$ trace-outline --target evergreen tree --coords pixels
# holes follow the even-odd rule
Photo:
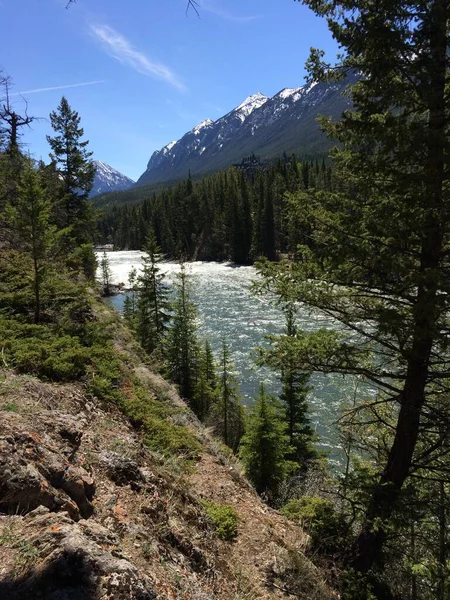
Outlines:
[[[34,322],[39,323],[41,319],[41,310],[42,302],[41,293],[42,287],[51,265],[51,259],[63,235],[68,232],[63,230],[58,232],[56,226],[51,222],[52,206],[50,198],[46,196],[40,181],[39,174],[33,167],[31,161],[27,159],[24,163],[17,195],[14,203],[6,206],[6,218],[9,225],[16,237],[16,245],[31,257],[33,266],[32,274],[32,280],[34,300]]]
[[[374,573],[389,534],[389,523],[414,466],[419,442],[424,437],[423,418],[440,384],[449,378],[447,317],[450,306],[449,258],[450,216],[448,209],[450,98],[446,90],[450,76],[448,46],[450,6],[446,0],[415,2],[363,0],[338,1],[324,0],[304,0],[316,13],[326,17],[335,38],[345,51],[337,70],[322,62],[322,53],[314,51],[309,62],[314,78],[329,78],[338,71],[357,72],[360,78],[352,87],[353,110],[346,111],[339,122],[323,121],[323,125],[342,145],[334,153],[336,188],[332,193],[311,189],[296,195],[295,210],[304,222],[312,225],[313,244],[299,249],[299,262],[274,270],[268,265],[262,268],[283,298],[301,301],[341,323],[341,332],[331,329],[298,334],[295,340],[286,340],[273,352],[274,363],[279,362],[274,352],[292,353],[298,369],[364,375],[379,391],[376,402],[394,403],[397,412],[393,439],[367,504],[364,521],[349,555],[349,565],[361,573]],[[430,445],[426,449],[428,460],[437,449]]]
[[[218,402],[218,389],[215,362],[210,343],[206,339],[203,350],[200,354],[200,362],[199,375],[197,383],[196,395],[197,413],[200,420],[204,421],[210,414],[211,409]]]
[[[216,433],[222,437],[226,445],[227,445],[236,452],[239,446],[240,441],[244,432],[244,415],[238,390],[238,384],[229,347],[225,339],[223,337],[222,342],[219,366],[218,400],[213,412],[214,425]]]
[[[259,395],[256,399],[255,404],[248,417],[246,425],[246,432],[241,440],[240,455],[243,461],[248,476],[254,485],[258,493],[269,493],[272,497],[276,495],[279,486],[288,474],[292,466],[287,458],[290,451],[289,440],[286,434],[286,424],[282,417],[281,408],[274,398],[267,395],[263,385],[261,385]]]
[[[206,381],[210,384],[213,389],[217,388],[217,383],[216,366],[214,357],[210,342],[206,339],[204,346],[204,361],[203,359],[205,377]]]
[[[61,101],[56,111],[50,113],[51,126],[57,135],[46,137],[52,151],[51,158],[55,163],[63,182],[63,200],[65,212],[65,224],[72,227],[72,236],[77,244],[90,240],[93,226],[93,210],[91,205],[88,201],[88,196],[93,184],[95,172],[95,165],[91,159],[92,153],[87,150],[88,141],[81,141],[84,132],[80,125],[80,118],[77,112],[72,110],[66,98],[62,97]]]
[[[135,329],[135,322],[137,307],[137,271],[135,267],[132,267],[128,276],[128,288],[123,307],[123,315],[126,320],[132,329]]]
[[[153,230],[150,230],[144,250],[142,274],[138,278],[138,295],[136,311],[136,330],[138,338],[142,346],[148,353],[152,353],[160,344],[167,331],[170,317],[170,303],[168,297],[169,291],[163,281],[165,277],[158,264],[162,259],[160,255],[160,249],[157,245]]]
[[[105,250],[102,256],[100,263],[102,277],[103,295],[107,296],[111,296],[111,281],[112,273],[108,257]]]
[[[195,413],[198,409],[196,393],[196,389],[199,373],[199,366],[200,346],[197,335],[197,310],[192,298],[191,287],[184,263],[182,263],[175,284],[175,293],[172,305],[172,315],[171,324],[167,336],[166,355],[171,379],[179,386],[180,394],[190,402]]]
[[[292,451],[290,458],[299,464],[302,471],[306,470],[310,461],[318,456],[313,444],[315,437],[308,414],[308,405],[307,398],[308,392],[312,389],[308,384],[310,377],[310,373],[298,371],[289,358],[282,364],[281,379],[282,389],[280,399],[286,411],[287,433]],[[286,321],[285,336],[295,337],[297,330],[295,319],[295,309],[293,303],[288,303],[284,309]]]

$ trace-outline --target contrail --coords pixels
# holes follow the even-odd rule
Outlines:
[[[11,96],[16,96],[20,95],[38,93],[50,91],[60,90],[86,86],[103,83],[106,81],[102,80],[98,80],[96,81],[84,82],[80,83],[72,84],[57,86],[28,90],[11,94]]]

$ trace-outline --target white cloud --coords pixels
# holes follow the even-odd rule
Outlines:
[[[250,15],[240,15],[223,8],[214,0],[200,0],[200,5],[201,9],[205,10],[223,19],[239,23],[244,23],[254,21],[262,18],[262,15],[258,14]]]
[[[141,52],[135,49],[127,39],[121,34],[112,28],[106,25],[91,25],[91,31],[109,54],[123,64],[146,76],[151,76],[165,81],[174,87],[181,90],[185,89],[185,87],[171,69],[164,65],[154,61]]]
[[[80,83],[63,85],[41,88],[33,89],[10,94],[12,96],[17,96],[27,94],[31,94],[45,92],[50,91],[61,90],[86,86],[98,84],[106,82],[103,80],[99,80],[95,81],[83,82]]]

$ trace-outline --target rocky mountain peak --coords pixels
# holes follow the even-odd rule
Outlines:
[[[137,185],[143,185],[175,180],[188,176],[189,170],[194,177],[226,168],[231,164],[240,163],[243,157],[250,156],[253,152],[267,162],[283,155],[295,153],[300,157],[304,154],[312,155],[325,154],[332,144],[320,130],[317,121],[318,114],[338,118],[344,109],[350,108],[350,101],[348,96],[342,94],[343,90],[356,77],[352,74],[347,81],[331,84],[311,82],[297,88],[285,88],[270,98],[259,92],[249,96],[235,108],[217,120],[206,119],[182,136],[176,143],[172,142],[159,151],[154,152],[149,161],[145,172],[139,179]]]
[[[214,122],[210,119],[206,119],[204,120],[191,130],[193,134],[197,135],[203,129],[213,124]]]
[[[270,99],[258,91],[257,93],[248,97],[238,106],[231,112],[236,113],[244,120],[256,109],[261,107],[265,103]]]
[[[134,181],[121,173],[109,165],[101,161],[97,160],[93,162],[96,168],[93,186],[89,197],[93,197],[104,192],[119,191],[129,189],[134,185]]]

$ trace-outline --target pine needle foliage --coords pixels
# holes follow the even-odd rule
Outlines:
[[[198,412],[198,399],[196,395],[196,386],[199,374],[200,343],[197,334],[197,308],[192,299],[192,293],[191,284],[184,263],[182,263],[179,272],[176,277],[174,296],[172,303],[172,312],[171,325],[168,331],[165,348],[169,374],[173,382],[179,386],[180,394],[190,402],[194,412]]]
[[[273,364],[280,363],[279,356],[292,355],[298,370],[358,374],[378,389],[374,402],[393,403],[396,411],[394,434],[384,463],[377,466],[378,474],[365,509],[365,516],[348,557],[348,564],[360,574],[375,573],[383,568],[383,553],[392,531],[390,521],[416,465],[421,440],[426,443],[426,421],[438,389],[447,393],[450,373],[448,323],[450,304],[449,262],[450,222],[449,202],[450,58],[449,54],[450,4],[445,0],[420,1],[376,0],[303,0],[317,15],[324,16],[342,51],[341,62],[334,66],[326,63],[322,51],[314,50],[308,62],[312,78],[329,80],[353,70],[360,78],[351,91],[354,110],[346,110],[339,121],[322,120],[322,125],[341,145],[333,152],[335,189],[327,191],[311,188],[296,192],[291,198],[291,210],[309,229],[309,242],[298,245],[296,262],[276,267],[266,264],[261,269],[270,287],[287,300],[298,301],[340,324],[340,330],[333,328],[298,333],[295,339],[280,341],[272,354]],[[427,460],[432,460],[440,446],[426,445]],[[432,426],[439,427],[439,416]]]
[[[292,469],[293,465],[288,459],[291,450],[289,446],[289,439],[286,433],[286,424],[283,419],[282,410],[279,404],[275,398],[267,394],[262,384],[258,396],[248,416],[245,433],[241,441],[240,456],[245,466],[246,473],[254,485],[257,492],[261,494],[265,493],[272,497],[276,496],[279,486]]]
[[[138,276],[137,283],[136,324],[136,331],[138,339],[144,349],[150,354],[160,346],[167,332],[170,316],[169,288],[164,282],[165,276],[158,265],[162,257],[153,232],[150,230],[144,250],[142,273]]]

